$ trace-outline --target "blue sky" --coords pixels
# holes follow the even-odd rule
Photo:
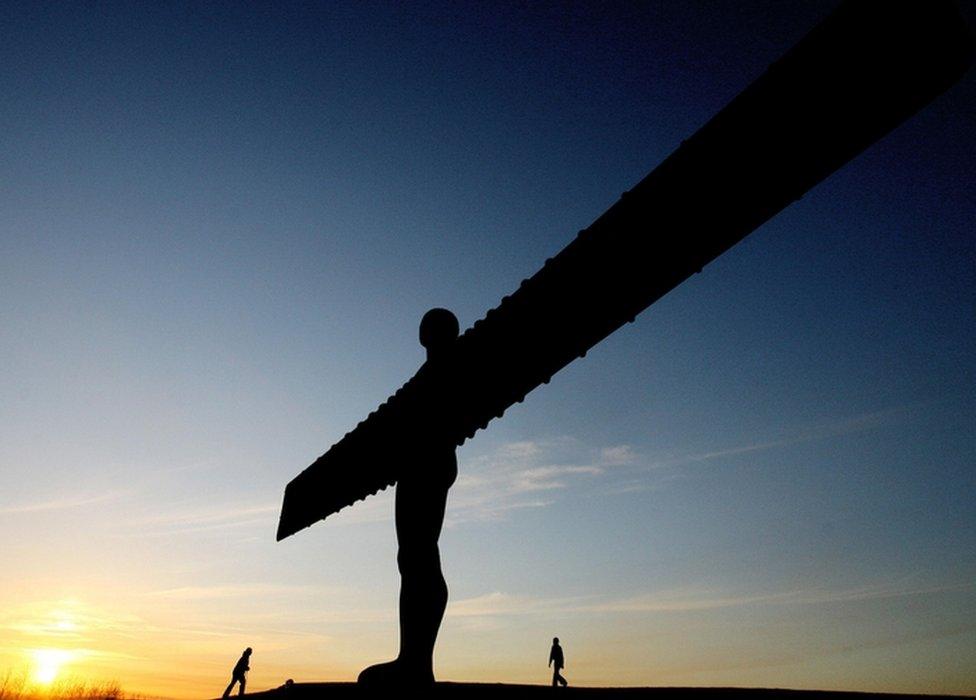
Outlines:
[[[515,4],[190,4],[6,5],[0,35],[3,212],[0,233],[0,526],[8,572],[0,583],[0,667],[19,668],[39,646],[72,649],[76,675],[119,679],[131,689],[183,697],[217,692],[240,647],[255,646],[254,687],[277,685],[284,679],[346,679],[395,650],[396,579],[390,493],[378,497],[277,545],[273,538],[283,485],[398,387],[424,359],[415,332],[425,309],[446,305],[466,328],[594,219],[815,24],[832,3],[715,5],[707,3]],[[548,638],[563,638],[571,682],[591,684],[754,685],[975,693],[976,599],[974,248],[976,141],[973,74],[948,93],[529,397],[463,448],[442,544],[452,599],[437,658],[444,678],[544,682]],[[53,612],[71,617],[77,633],[43,623]]]

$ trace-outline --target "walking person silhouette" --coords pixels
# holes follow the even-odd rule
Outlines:
[[[559,643],[559,638],[554,636],[549,658],[549,665],[553,667],[552,687],[559,685],[565,688],[568,684],[567,680],[560,674],[560,670],[565,667],[564,660],[564,656],[562,648]]]
[[[406,470],[397,483],[395,498],[395,526],[398,544],[397,562],[401,580],[399,601],[400,651],[396,660],[371,666],[360,673],[357,681],[364,686],[381,687],[412,687],[434,685],[433,651],[448,599],[448,589],[441,568],[438,541],[444,521],[448,492],[458,475],[454,441],[439,435],[439,425],[420,425],[411,439],[410,457],[417,462],[413,468]],[[420,325],[420,341],[427,352],[427,365],[439,360],[459,336],[459,324],[453,313],[436,307],[425,314]]]
[[[248,646],[244,651],[232,670],[232,679],[223,694],[222,698],[228,698],[235,683],[239,683],[239,695],[244,695],[246,682],[246,672],[250,669],[249,660],[253,650]]]

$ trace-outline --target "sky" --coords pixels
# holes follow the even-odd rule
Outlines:
[[[119,683],[127,691],[174,698],[216,697],[244,646],[254,647],[248,688],[272,688],[286,680],[352,680],[364,666],[395,656],[397,585],[391,492],[380,494],[278,544],[274,537],[283,486],[405,381],[424,360],[416,329],[427,308],[448,306],[468,328],[693,133],[828,12],[833,2],[457,3],[4,3],[0,8],[0,510],[0,678]],[[976,324],[976,76],[963,81],[463,445],[440,546],[451,597],[435,660],[440,679],[546,683],[549,640],[560,636],[573,685],[756,686],[976,694]]]

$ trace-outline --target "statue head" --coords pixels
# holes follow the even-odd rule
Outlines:
[[[457,319],[451,311],[441,308],[434,308],[425,313],[420,324],[419,339],[422,346],[427,350],[428,358],[441,353],[459,336],[459,324]]]

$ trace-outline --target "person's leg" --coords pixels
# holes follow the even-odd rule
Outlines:
[[[370,667],[362,672],[358,680],[362,683],[395,683],[428,684],[434,681],[432,662],[433,650],[448,598],[448,589],[441,570],[438,542],[445,514],[447,494],[457,475],[457,465],[453,447],[431,452],[426,464],[417,464],[414,472],[401,479],[396,486],[395,521],[399,549],[397,558],[401,579],[399,602],[400,640],[400,653],[395,661]]]
[[[232,677],[231,681],[225,690],[222,697],[224,698],[228,698],[231,692],[236,681],[236,677]]]
[[[557,687],[559,675],[558,667],[556,667],[553,671],[552,683],[552,687]]]
[[[246,677],[242,675],[239,679],[239,690],[238,695],[243,696],[245,692]]]

